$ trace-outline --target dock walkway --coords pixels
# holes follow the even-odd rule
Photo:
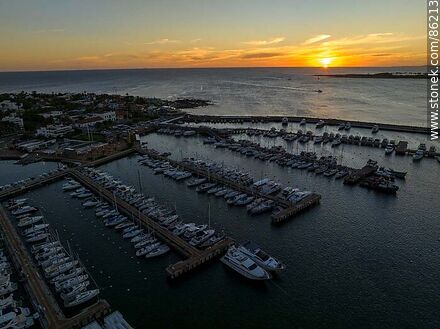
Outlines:
[[[73,170],[71,174],[73,178],[98,195],[102,196],[108,203],[116,203],[119,211],[132,218],[155,233],[158,237],[166,243],[172,248],[187,259],[169,266],[166,271],[169,278],[174,279],[182,275],[195,269],[208,261],[225,252],[228,247],[233,243],[233,240],[227,237],[223,240],[212,246],[204,250],[200,250],[193,246],[183,239],[174,235],[169,231],[131,205],[125,201],[114,195],[108,190],[97,184],[91,179],[77,170]]]
[[[321,198],[320,194],[314,193],[308,197],[294,204],[278,196],[268,195],[262,193],[248,186],[241,185],[236,182],[229,180],[215,174],[210,173],[204,169],[197,168],[185,163],[167,158],[146,149],[138,149],[139,154],[147,155],[154,159],[167,161],[175,167],[182,169],[200,177],[206,177],[209,181],[218,183],[231,188],[237,191],[260,198],[271,200],[278,206],[280,206],[285,209],[278,215],[272,217],[273,222],[279,223],[293,217],[298,213],[318,203]]]
[[[70,318],[66,318],[57,303],[49,288],[44,280],[39,274],[38,270],[30,255],[7,214],[0,204],[0,227],[4,234],[6,244],[17,268],[23,274],[26,279],[25,284],[28,285],[31,299],[39,307],[39,311],[43,313],[42,323],[44,328],[53,329],[67,329],[80,328],[84,325],[103,315],[109,313],[110,309],[108,303],[104,300],[98,300],[96,303],[85,309],[80,313]]]

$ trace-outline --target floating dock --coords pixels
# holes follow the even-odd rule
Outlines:
[[[167,161],[176,168],[180,168],[200,177],[204,177],[211,182],[215,182],[246,194],[255,196],[256,197],[271,200],[278,206],[280,206],[284,209],[280,218],[276,217],[275,221],[279,223],[293,217],[298,213],[309,208],[319,203],[321,197],[318,193],[313,193],[310,198],[306,198],[294,204],[278,196],[269,195],[263,194],[258,191],[247,186],[242,185],[224,178],[215,174],[210,173],[205,170],[199,168],[195,168],[192,166],[185,163],[167,158],[146,149],[138,149],[139,154],[147,155],[154,159]]]
[[[234,241],[228,237],[214,245],[204,250],[200,250],[193,246],[183,239],[174,235],[168,230],[160,225],[155,221],[144,214],[127,202],[115,196],[108,190],[97,184],[91,179],[77,170],[73,170],[71,174],[73,178],[92,191],[96,194],[102,196],[109,203],[116,203],[119,211],[139,222],[147,228],[152,231],[162,240],[181,255],[188,259],[169,266],[166,270],[168,278],[175,279],[186,273],[192,271],[201,265],[224,253],[227,249]]]
[[[289,123],[295,122],[299,123],[302,119],[306,119],[308,124],[315,124],[321,120],[325,122],[326,125],[334,126],[338,126],[339,124],[347,122],[347,120],[334,119],[310,117],[288,116],[243,116],[227,115],[223,116],[211,115],[199,115],[187,114],[185,117],[178,120],[185,122],[193,122],[200,123],[204,122],[221,123],[237,123],[252,122],[254,123],[277,122],[281,123],[283,118],[287,118]],[[425,127],[380,123],[357,121],[348,120],[353,128],[362,128],[371,129],[374,125],[378,125],[381,130],[415,133],[425,134],[429,134],[429,129]]]
[[[32,180],[22,186],[19,186],[0,191],[0,200],[13,197],[17,195],[22,194],[28,191],[51,183],[62,178],[68,174],[70,170],[64,169],[66,170],[61,170],[53,173],[45,177],[38,179]]]
[[[68,318],[64,315],[55,299],[45,281],[39,274],[38,269],[7,214],[0,204],[0,227],[4,234],[5,242],[15,266],[25,279],[24,283],[30,296],[32,302],[37,310],[42,315],[41,322],[44,328],[51,329],[70,329],[79,328],[109,313],[110,309],[109,304],[104,300],[100,299],[94,304],[84,309],[78,314],[72,317]]]

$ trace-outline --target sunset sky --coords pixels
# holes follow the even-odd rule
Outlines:
[[[0,0],[0,71],[114,68],[195,67],[318,66],[392,66],[423,65],[426,61],[426,35],[425,1],[419,0],[212,0]]]

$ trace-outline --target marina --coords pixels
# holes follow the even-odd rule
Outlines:
[[[325,177],[329,179],[313,179],[309,175],[311,167],[319,170],[320,166],[305,166],[312,153],[290,154],[273,145],[270,148],[269,136],[261,136],[258,144],[247,139],[234,140],[228,139],[205,143],[217,133],[199,136],[193,133],[187,134],[189,138],[183,139],[151,132],[141,138],[139,146],[94,161],[69,168],[61,168],[30,181],[25,180],[18,185],[4,188],[1,193],[3,199],[14,197],[18,199],[17,207],[9,211],[15,211],[17,216],[23,216],[29,211],[21,200],[37,191],[57,186],[58,191],[63,190],[65,195],[70,199],[72,194],[84,211],[93,213],[95,208],[106,204],[110,211],[116,205],[117,212],[104,220],[103,230],[120,225],[123,229],[131,227],[130,222],[140,224],[145,228],[129,231],[114,242],[128,243],[132,247],[124,251],[132,254],[135,259],[145,258],[142,262],[148,267],[150,262],[160,258],[162,266],[157,273],[158,278],[164,274],[173,282],[182,277],[188,278],[181,283],[186,286],[190,272],[202,272],[194,277],[199,278],[207,271],[211,274],[214,268],[218,277],[218,263],[223,263],[225,274],[231,273],[229,284],[238,279],[237,274],[248,280],[257,281],[264,279],[278,280],[278,274],[267,270],[261,260],[234,241],[251,240],[260,242],[266,239],[248,233],[236,235],[236,227],[231,239],[227,236],[206,249],[192,246],[197,240],[185,240],[175,237],[163,224],[178,227],[185,224],[169,215],[159,222],[139,211],[140,207],[148,197],[166,194],[168,202],[176,202],[182,196],[205,200],[204,204],[215,210],[222,208],[237,215],[243,221],[243,214],[249,214],[250,207],[270,201],[282,208],[272,213],[249,216],[249,220],[253,221],[257,220],[259,228],[265,221],[258,218],[264,217],[275,223],[283,222],[293,217],[298,217],[300,227],[304,225],[304,217],[310,213],[319,214],[329,206],[325,200],[329,197],[321,185],[355,181],[359,183],[362,177],[373,175],[396,175],[405,177],[405,172],[382,169],[372,160],[359,169],[346,165],[336,166],[337,170],[333,173],[329,167],[316,176]],[[105,168],[112,168],[121,161],[126,164],[117,170],[118,175],[127,171],[125,179],[145,195],[145,199],[139,198],[134,190],[130,201],[110,185],[104,186],[96,179],[102,175],[109,177]],[[39,212],[35,212],[29,217],[21,218],[17,224],[26,231],[26,235],[33,234],[33,230],[44,230],[46,224],[42,224]],[[75,319],[86,324],[96,318],[102,320],[110,311],[98,311],[94,305],[96,313],[90,311],[82,318]],[[211,213],[207,216],[205,207],[202,224],[208,220],[216,227],[229,226],[233,223],[224,220],[218,221],[218,215]],[[285,197],[305,190],[314,191],[311,196],[293,204],[286,201]],[[227,193],[237,192],[242,198],[244,206],[232,206],[223,200]],[[281,184],[280,195],[265,194],[260,187],[272,182],[276,185],[278,180]],[[382,166],[395,167],[399,158],[391,156],[379,160]],[[169,154],[170,148],[164,145],[172,140],[176,141],[181,153]],[[286,164],[295,158],[304,164],[304,169],[295,171],[292,166]],[[265,161],[254,161],[249,158],[257,157],[255,151],[262,152],[268,156]],[[187,209],[175,204],[176,213],[184,220]],[[399,191],[399,195],[405,192],[407,182],[396,176],[403,191]],[[160,185],[168,186],[167,193],[155,190]],[[232,176],[225,176],[226,171],[242,177],[240,182]],[[157,237],[159,242],[164,242],[162,248],[155,239],[149,240],[150,233]],[[171,189],[181,190],[179,197],[169,193]],[[351,199],[356,198],[357,192],[347,190]],[[292,234],[291,228],[297,228],[283,225],[282,229]],[[122,304],[115,304],[126,313],[131,314]],[[202,193],[194,193],[206,185],[208,188]],[[105,286],[101,293],[113,295]],[[177,255],[167,255],[167,246]],[[270,172],[275,175],[265,179],[265,172]],[[144,183],[147,177],[157,183]],[[150,260],[148,253],[159,255]],[[100,282],[100,273],[92,275]],[[291,263],[289,260],[285,271],[289,271]],[[282,252],[275,250],[274,254],[283,256]],[[340,197],[346,194],[337,188]],[[281,231],[277,230],[274,234],[279,238]],[[303,173],[294,175],[294,179],[290,178],[293,172]],[[257,272],[246,272],[255,267]],[[317,210],[312,206],[321,203]],[[409,171],[411,183],[413,171]],[[148,169],[144,171],[141,165],[145,165]],[[283,261],[290,258],[284,254]],[[258,247],[248,247],[255,251]],[[78,280],[84,280],[81,274]],[[316,185],[319,180],[324,183]],[[122,181],[115,177],[114,181]],[[140,245],[134,250],[134,245]],[[364,155],[363,161],[368,160]],[[272,250],[265,249],[272,254]],[[69,181],[62,180],[67,177]]]

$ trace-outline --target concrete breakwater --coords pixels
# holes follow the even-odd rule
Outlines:
[[[392,124],[371,122],[357,121],[311,117],[289,116],[255,116],[207,115],[199,115],[187,114],[179,121],[190,123],[190,122],[197,123],[201,123],[205,122],[210,123],[247,123],[251,122],[256,123],[266,123],[275,122],[282,123],[283,118],[287,118],[288,122],[295,122],[299,123],[302,119],[306,119],[307,123],[315,124],[320,121],[324,121],[326,125],[333,126],[337,126],[342,123],[349,121],[354,128],[360,128],[371,129],[374,125],[378,125],[381,130],[425,134],[429,134],[429,129],[426,127]]]

